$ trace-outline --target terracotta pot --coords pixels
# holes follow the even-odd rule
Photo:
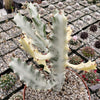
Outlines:
[[[89,98],[89,100],[91,100],[90,93],[90,92],[86,83],[82,77],[77,73],[69,68],[65,68],[73,72],[81,79],[85,86],[88,92]]]
[[[87,85],[86,84],[83,78],[77,73],[69,68],[65,68],[68,70],[72,71],[73,72],[81,79],[85,86],[88,92],[89,98],[89,100],[91,100],[90,96],[90,92]],[[27,87],[26,85],[25,85],[23,93],[23,100],[25,100],[25,91]]]

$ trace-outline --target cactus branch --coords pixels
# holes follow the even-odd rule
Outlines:
[[[92,62],[90,60],[86,63],[83,63],[83,62],[77,65],[70,64],[69,62],[66,62],[65,66],[68,66],[78,70],[81,70],[88,71],[88,72],[93,69],[96,69],[96,65],[97,66],[95,62],[96,61]]]
[[[34,4],[30,3],[29,2],[28,6],[30,13],[32,17],[32,19],[34,23],[35,28],[37,32],[42,38],[46,39],[45,36],[46,38],[46,33],[45,29],[46,27],[44,23],[42,22],[38,13],[36,7],[34,7]]]
[[[44,70],[50,73],[50,70],[46,64],[46,60],[49,60],[51,57],[52,56],[51,53],[49,53],[45,55],[44,55],[37,50],[37,48],[34,48],[32,44],[32,40],[26,37],[28,36],[25,35],[22,37],[21,38],[19,41],[22,46],[22,50],[23,49],[29,54],[33,57],[34,61],[35,61],[39,64],[43,64],[44,66]]]
[[[56,85],[56,81],[51,80],[47,80],[44,75],[45,74],[40,73],[40,71],[36,69],[34,69],[31,65],[27,65],[26,63],[21,61],[20,59],[16,58],[12,58],[12,60],[9,65],[14,71],[14,72],[18,74],[21,80],[24,80],[27,86],[30,86],[35,89],[40,89],[38,90],[43,89],[45,90],[50,89]]]
[[[47,44],[46,46],[46,42],[43,42],[46,40],[43,40],[41,36],[35,32],[35,30],[33,28],[31,23],[27,21],[26,17],[23,16],[19,13],[17,14],[16,15],[14,18],[15,23],[16,21],[17,26],[21,28],[22,32],[26,34],[28,37],[32,38],[33,42],[33,44],[45,51]]]

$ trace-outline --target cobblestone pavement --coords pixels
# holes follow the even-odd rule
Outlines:
[[[100,8],[94,5],[91,5],[86,2],[86,0],[73,0],[73,2],[71,2],[68,0],[69,2],[64,2],[66,1],[61,2],[57,2],[60,0],[55,0],[52,2],[53,0],[48,0],[48,2],[45,2],[41,4],[37,7],[41,16],[43,22],[47,24],[47,23],[51,22],[50,15],[52,13],[53,9],[52,7],[59,9],[64,9],[65,15],[67,16],[68,20],[68,25],[71,26],[71,27],[73,31],[72,36],[76,36],[77,35],[81,42],[80,45],[79,45],[75,48],[72,46],[70,46],[71,52],[70,50],[69,56],[75,55],[79,56],[84,60],[82,61],[86,61],[90,59],[94,61],[95,60],[98,64],[98,75],[100,72],[100,66],[99,68],[100,60],[100,49],[98,49],[94,47],[94,43],[99,40],[100,40]],[[35,64],[30,56],[24,51],[20,48],[20,43],[19,45],[18,38],[19,40],[22,33],[21,30],[17,27],[13,20],[15,13],[13,13],[6,15],[6,11],[4,14],[4,11],[2,10],[0,10],[0,75],[4,75],[4,74],[12,72],[12,70],[8,67],[8,63],[9,63],[11,57],[16,56],[14,57],[19,57],[25,61],[29,62],[27,63],[31,63]],[[12,94],[17,92],[21,90],[23,90],[24,86],[21,81],[18,81],[16,84],[15,88],[10,91],[9,92],[2,95],[1,91],[0,94],[0,98],[3,97],[0,100],[8,100],[9,97],[13,95]],[[92,58],[88,58],[82,55],[82,54],[80,51],[83,47],[88,46],[86,45],[93,47],[95,51],[96,56]],[[90,92],[91,92],[91,100],[100,100],[100,86],[94,93],[92,89]],[[82,31],[86,32],[90,33],[89,34],[88,40],[84,40],[80,38],[80,35]],[[26,16],[29,20],[30,18],[30,16],[26,10],[21,9],[19,12]],[[97,31],[94,33],[90,31],[91,24],[92,25],[96,25],[97,27]],[[47,27],[47,33],[51,31],[50,30],[48,26]],[[82,72],[78,71],[77,71],[81,76]],[[2,13],[2,11],[3,11],[4,16],[1,17]],[[51,7],[49,6],[54,5]],[[95,86],[94,90],[96,88]],[[90,86],[92,86],[91,84]]]

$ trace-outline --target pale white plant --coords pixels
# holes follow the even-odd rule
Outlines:
[[[16,73],[19,75],[21,80],[24,80],[27,86],[31,86],[34,89],[43,89],[45,90],[53,88],[55,90],[59,90],[61,89],[65,79],[66,67],[67,66],[77,69],[82,70],[88,71],[96,68],[96,63],[94,62],[89,61],[86,63],[82,63],[78,65],[74,65],[69,63],[68,57],[69,47],[69,42],[71,38],[71,35],[72,31],[70,27],[66,27],[67,23],[67,19],[63,11],[56,10],[52,16],[52,21],[51,32],[49,38],[46,35],[46,31],[45,25],[41,20],[36,8],[33,3],[29,3],[27,6],[29,10],[29,12],[32,18],[32,22],[27,21],[27,18],[18,13],[18,14],[15,15],[14,20],[15,21],[17,26],[21,28],[23,35],[20,40],[19,40],[22,46],[22,50],[23,49],[33,57],[34,61],[35,61],[39,64],[45,65],[44,66],[44,70],[48,72],[50,77],[51,78],[47,80],[44,75],[37,69],[35,69],[31,66],[33,65],[28,65],[24,62],[17,58],[13,58],[9,65],[14,71]],[[51,61],[50,62],[51,68],[48,68],[46,61],[47,60]],[[40,50],[45,52],[44,53],[40,52],[39,49],[42,49]],[[32,25],[34,25],[35,29],[32,28]]]

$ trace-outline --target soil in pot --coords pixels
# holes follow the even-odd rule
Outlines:
[[[67,78],[64,83],[62,88],[61,91],[57,92],[59,91],[53,91],[52,89],[47,91],[40,90],[42,91],[33,90],[32,88],[28,87],[24,89],[24,100],[90,100],[90,98],[88,94],[88,90],[87,90],[85,85],[80,77],[77,76],[76,73],[75,73],[72,71],[67,70],[66,72],[66,76]]]

